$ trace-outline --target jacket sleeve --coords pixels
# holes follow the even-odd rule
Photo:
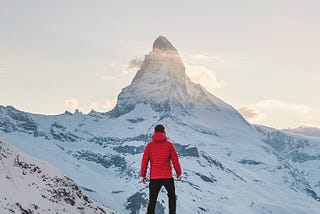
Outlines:
[[[176,150],[173,144],[170,145],[172,145],[171,150],[171,154],[170,154],[172,162],[173,165],[176,172],[177,176],[180,176],[182,173],[181,167],[179,162],[179,158]]]
[[[147,169],[150,157],[149,159],[149,144],[148,144],[145,149],[143,154],[141,166],[140,174],[142,177],[146,177]]]

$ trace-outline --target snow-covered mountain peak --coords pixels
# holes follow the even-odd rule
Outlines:
[[[153,46],[153,51],[168,51],[177,52],[176,48],[169,42],[167,38],[163,36],[160,36],[154,41]]]
[[[116,108],[111,112],[116,116],[118,116],[132,111],[137,103],[150,104],[155,111],[160,112],[170,112],[175,111],[190,114],[190,110],[194,107],[199,106],[216,110],[228,109],[234,111],[234,109],[208,92],[200,85],[192,82],[185,72],[185,67],[175,47],[163,36],[159,36],[155,41],[153,45],[153,49],[150,53],[146,55],[141,67],[137,72],[131,84],[122,90],[118,97]]]

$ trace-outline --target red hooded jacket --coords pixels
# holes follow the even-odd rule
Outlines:
[[[146,177],[147,169],[150,160],[150,178],[153,179],[172,178],[172,172],[171,161],[173,165],[176,172],[177,176],[181,175],[182,173],[177,152],[173,144],[167,140],[165,133],[161,132],[155,132],[152,137],[152,141],[148,143],[144,151],[142,161],[140,174],[142,177]]]

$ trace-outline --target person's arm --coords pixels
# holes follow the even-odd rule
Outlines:
[[[147,169],[149,161],[149,144],[148,144],[145,149],[143,154],[141,166],[140,174],[142,178],[142,181],[145,185],[146,181],[146,177]]]
[[[181,180],[182,178],[182,172],[181,167],[179,162],[179,158],[176,150],[173,144],[170,145],[172,145],[171,150],[171,157],[172,163],[176,172],[178,180]]]

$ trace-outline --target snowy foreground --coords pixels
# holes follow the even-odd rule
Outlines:
[[[170,141],[174,143],[179,155],[183,172],[183,178],[181,182],[176,181],[177,203],[177,213],[193,214],[197,213],[248,214],[320,214],[320,138],[307,136],[248,123],[234,108],[208,92],[201,85],[193,83],[185,73],[184,65],[177,51],[167,39],[161,36],[154,42],[152,51],[145,56],[144,62],[129,86],[125,87],[119,94],[116,107],[111,112],[101,113],[93,111],[88,114],[83,114],[78,111],[51,116],[27,113],[10,106],[0,106],[0,139],[34,158],[48,162],[75,181],[84,194],[100,203],[121,213],[145,214],[148,201],[148,186],[141,183],[139,173],[142,155],[145,145],[150,141],[154,126],[159,123],[164,124]],[[24,192],[37,191],[43,187],[49,187],[39,177],[34,186],[26,180],[19,180],[24,188],[19,189],[22,193],[11,192],[10,205],[3,206],[19,208],[14,204]],[[157,206],[157,214],[168,213],[167,197],[163,188],[160,193]],[[19,179],[27,179],[29,174],[23,177],[23,171],[37,175],[37,173],[14,166],[15,154],[9,160]],[[41,195],[35,200],[24,197],[25,202],[19,202],[24,209],[32,207],[32,203],[44,200]],[[78,209],[78,200],[73,207],[61,198],[58,205]],[[8,188],[15,188],[9,179],[2,175],[1,181],[9,183]],[[57,209],[55,205],[44,202],[44,209]],[[52,197],[47,190],[47,199]],[[1,190],[1,203],[3,203],[3,194]],[[60,185],[53,182],[48,182],[52,185]],[[75,190],[75,198],[78,198]]]
[[[11,213],[24,213],[28,214],[35,213],[85,213],[108,214],[117,213],[109,209],[104,207],[89,199],[81,191],[77,185],[60,171],[49,165],[43,162],[35,160],[28,156],[19,154],[13,149],[11,147],[0,141],[0,185],[1,189],[0,200],[0,214]]]

